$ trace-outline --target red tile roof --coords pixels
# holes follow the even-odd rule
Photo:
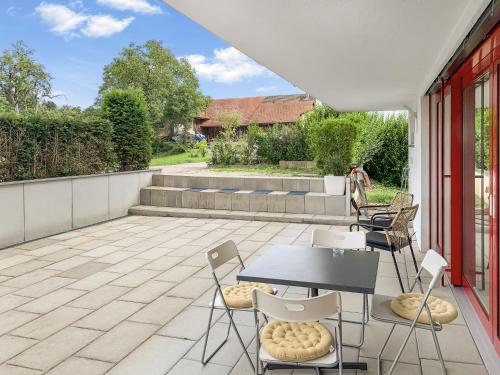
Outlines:
[[[263,96],[247,98],[218,99],[212,100],[206,112],[196,116],[197,122],[201,127],[217,127],[221,126],[220,122],[215,119],[219,113],[234,111],[240,111],[242,118],[242,125],[247,126],[254,123],[261,124],[290,123],[294,122],[301,117],[304,113],[313,108],[315,101],[316,100],[307,95],[303,94],[299,95]]]

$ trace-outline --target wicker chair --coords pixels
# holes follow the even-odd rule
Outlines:
[[[356,211],[357,219],[356,223],[358,227],[363,227],[366,229],[380,231],[385,227],[389,226],[392,222],[394,215],[398,213],[400,209],[412,206],[413,202],[413,194],[399,191],[395,196],[391,204],[383,204],[359,205],[357,201],[353,198],[351,198],[351,204]],[[365,219],[360,218],[362,209],[367,214],[368,209],[375,209],[377,212],[365,215],[369,218]],[[369,228],[364,226],[367,225],[378,225],[378,228],[371,227]]]
[[[414,206],[401,208],[392,219],[390,224],[386,226],[382,226],[379,224],[363,224],[362,227],[370,230],[366,234],[366,245],[372,249],[376,248],[391,252],[399,282],[402,291],[404,294],[404,287],[394,253],[397,251],[400,252],[404,248],[409,246],[415,269],[418,273],[418,268],[412,245],[412,237],[409,232],[408,227],[410,222],[415,218],[419,205]],[[359,231],[360,224],[355,223],[350,225],[350,230],[357,226]]]

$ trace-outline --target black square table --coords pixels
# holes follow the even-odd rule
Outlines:
[[[379,260],[379,253],[354,250],[337,251],[335,255],[334,250],[325,248],[305,246],[275,245],[251,263],[236,276],[238,281],[249,281],[262,282],[315,289],[323,289],[368,294],[374,294]]]
[[[318,247],[305,246],[275,245],[251,263],[237,275],[237,281],[262,282],[281,285],[297,286],[311,289],[313,296],[317,294],[318,289],[323,289],[359,293],[365,295],[374,294],[380,253],[355,250],[345,250],[341,251]],[[346,363],[343,368],[367,370],[366,363]],[[364,339],[364,327],[365,311],[363,311],[363,320],[362,343]]]

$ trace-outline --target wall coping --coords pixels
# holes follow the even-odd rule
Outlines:
[[[161,168],[156,168],[154,169],[149,169],[128,171],[100,173],[87,175],[81,175],[67,176],[46,178],[26,180],[20,180],[4,182],[0,183],[0,187],[5,186],[27,184],[32,184],[46,182],[53,182],[69,180],[90,178],[111,176],[120,175],[134,174],[141,173],[152,173],[161,172]]]
[[[324,179],[324,176],[286,176],[260,175],[249,175],[227,174],[222,174],[218,175],[210,174],[199,174],[177,173],[155,173],[155,175],[167,176],[184,177],[189,177],[196,178],[200,177],[207,178],[237,178],[254,179],[252,178],[259,179]],[[347,177],[345,176],[338,176],[341,177]]]

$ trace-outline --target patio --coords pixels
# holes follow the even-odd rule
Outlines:
[[[75,375],[126,374],[252,374],[251,369],[234,337],[223,348],[206,367],[202,367],[199,362],[213,284],[203,252],[215,244],[230,239],[235,240],[246,265],[274,244],[309,244],[312,229],[320,227],[334,229],[330,226],[235,220],[129,216],[124,218],[27,243],[0,251],[0,374],[70,374]],[[438,334],[449,374],[488,374],[464,320],[460,317]],[[397,368],[397,374],[441,374],[430,332],[419,331],[410,341]],[[391,327],[387,324],[370,321],[367,327],[365,345],[360,349],[345,348],[346,361],[362,360],[368,362],[368,371],[359,373],[376,374],[375,356]],[[391,257],[388,253],[381,253],[376,292],[395,295],[400,293]],[[252,314],[237,313],[235,317],[244,340],[253,354],[255,348],[252,342],[254,331]],[[343,307],[348,319],[360,314],[362,301],[359,295],[343,293]],[[386,353],[386,360],[394,357],[407,328],[398,327]],[[224,268],[223,285],[234,284],[237,272],[235,262]],[[413,272],[410,256],[396,254],[404,277]],[[345,323],[345,341],[355,341],[359,338],[360,326]],[[306,294],[306,289],[278,286],[280,294],[292,297]],[[217,312],[219,320],[214,329],[222,335],[227,326],[227,319]],[[449,289],[437,289],[435,295],[454,301]],[[293,374],[314,373],[310,370],[294,370]],[[268,373],[291,374],[290,370]],[[335,227],[340,231],[348,227]]]

